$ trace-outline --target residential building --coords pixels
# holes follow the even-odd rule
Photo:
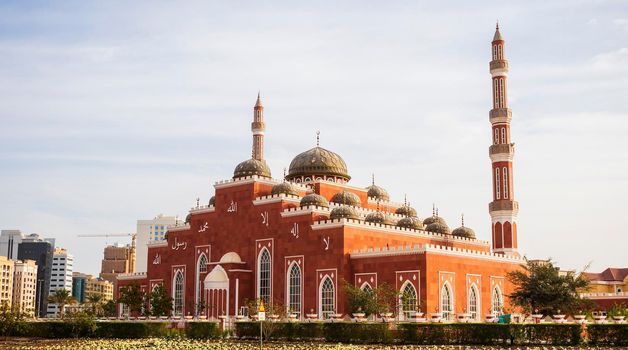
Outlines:
[[[51,276],[49,291],[49,296],[57,290],[64,289],[68,291],[71,296],[72,290],[73,257],[67,250],[63,248],[55,248],[53,258]],[[59,306],[60,305],[49,303],[47,309],[47,317],[56,317],[60,311]]]
[[[12,260],[18,260],[18,246],[22,242],[23,236],[20,230],[2,230],[0,233],[0,256],[7,257]]]
[[[25,237],[19,245],[18,250],[18,259],[23,261],[26,260],[35,260],[37,267],[36,304],[37,316],[44,317],[47,315],[48,297],[50,286],[51,272],[54,248],[54,240],[50,239],[43,239],[37,234],[32,234]]]
[[[136,241],[137,239],[136,253],[135,272],[146,272],[147,266],[147,255],[148,249],[147,245],[152,242],[159,241],[163,241],[168,227],[175,225],[176,217],[160,214],[150,220],[137,220],[137,228]]]
[[[582,291],[581,296],[590,299],[595,302],[603,309],[609,309],[616,305],[624,304],[628,306],[628,268],[608,268],[599,273],[584,273],[585,277],[589,280],[589,286],[586,290]]]
[[[31,260],[22,261],[18,260],[14,262],[13,299],[13,309],[21,310],[30,316],[34,316],[35,312],[36,298],[37,272],[37,266],[35,261]]]
[[[14,265],[14,261],[3,256],[0,256],[0,305],[4,304],[6,303],[10,308],[12,304],[13,282]]]
[[[104,256],[101,265],[101,272],[99,277],[116,285],[116,276],[121,273],[133,273],[135,264],[135,247],[132,245],[121,245],[117,244],[105,247],[104,252]]]

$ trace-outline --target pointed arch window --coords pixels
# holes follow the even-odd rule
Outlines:
[[[468,308],[471,320],[478,320],[479,318],[479,312],[478,314],[479,306],[479,300],[478,296],[477,289],[474,285],[472,285],[469,290],[469,304]]]
[[[288,312],[292,313],[297,315],[297,319],[301,317],[301,282],[302,280],[301,269],[297,263],[293,263],[290,268],[288,274],[288,294],[289,298],[288,307]]]
[[[412,316],[417,309],[417,292],[413,284],[407,281],[403,287],[402,286],[401,293],[401,302],[402,310],[404,317],[408,318],[412,317]]]
[[[499,129],[497,128],[495,128],[494,133],[495,134],[494,137],[494,144],[499,144]]]
[[[509,185],[508,178],[508,171],[506,167],[503,167],[503,185],[504,189],[503,193],[504,195],[504,199],[508,199],[509,194],[508,183]]]
[[[200,305],[203,299],[203,282],[202,278],[200,274],[207,272],[207,267],[208,259],[204,253],[198,258],[197,267],[196,290],[196,298],[195,298],[197,306],[197,314],[200,308]]]
[[[501,186],[500,181],[500,170],[499,168],[495,168],[495,185],[496,199],[500,199],[500,189]]]
[[[502,127],[501,130],[501,143],[504,144],[506,143],[506,131],[505,127]]]
[[[329,319],[331,315],[335,313],[334,300],[335,302],[335,290],[333,282],[329,276],[326,276],[321,282],[319,290],[319,294],[320,316],[324,319]]]
[[[368,292],[372,292],[373,290],[371,286],[368,282],[364,282],[360,288],[363,291]]]
[[[501,292],[499,288],[500,287],[495,287],[492,294],[492,312],[497,315],[498,315],[502,314],[503,306],[503,300]]]
[[[494,82],[493,92],[494,90],[494,108],[498,108],[499,106],[499,96],[498,79],[494,79],[493,84]]]
[[[448,284],[444,284],[441,291],[441,311],[443,319],[448,320],[453,320],[453,297],[452,293]]]
[[[265,304],[268,304],[271,300],[271,257],[269,252],[265,247],[260,253],[258,259],[258,298],[263,299]]]
[[[183,313],[183,300],[184,278],[182,272],[178,271],[175,275],[173,282],[173,310],[175,316],[181,316]]]

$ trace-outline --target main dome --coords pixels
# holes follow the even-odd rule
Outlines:
[[[337,154],[321,147],[317,146],[296,156],[291,162],[289,167],[289,171],[286,179],[292,181],[298,180],[303,181],[313,181],[318,178],[329,177],[346,181],[350,179],[345,161]]]

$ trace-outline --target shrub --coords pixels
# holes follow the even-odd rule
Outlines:
[[[590,345],[609,345],[624,346],[628,345],[628,324],[592,324],[587,326],[587,331]]]
[[[187,322],[185,331],[186,337],[196,339],[216,339],[221,337],[222,333],[220,329],[219,324],[214,322]]]
[[[517,344],[537,344],[560,345],[576,345],[580,343],[581,339],[581,325],[577,324],[526,324],[522,325],[511,325],[511,333],[514,339]]]
[[[323,324],[323,332],[326,341],[331,342],[362,343],[390,343],[392,340],[392,336],[387,323],[344,323],[327,323]]]

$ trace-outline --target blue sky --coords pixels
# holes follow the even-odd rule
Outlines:
[[[250,156],[250,120],[257,90],[262,90],[267,119],[266,156],[276,178],[295,155],[315,145],[315,130],[321,130],[321,145],[344,156],[355,185],[368,186],[371,174],[400,202],[405,194],[423,217],[430,215],[433,201],[452,228],[458,226],[461,212],[481,239],[489,239],[490,163],[487,149],[491,141],[488,113],[490,106],[489,44],[499,18],[511,67],[509,94],[513,114],[512,137],[517,146],[515,161],[515,191],[521,207],[519,242],[521,251],[534,258],[552,257],[564,268],[579,268],[592,261],[592,272],[611,266],[626,266],[628,173],[628,4],[624,1],[525,1],[423,2],[419,1],[223,2],[89,1],[45,2],[7,1],[0,3],[0,209],[0,228],[52,236],[76,256],[76,270],[95,274],[99,269],[104,239],[78,239],[75,235],[134,231],[136,219],[147,219],[161,213],[184,216],[199,196],[204,202],[213,194],[213,182],[230,177],[236,164]]]

